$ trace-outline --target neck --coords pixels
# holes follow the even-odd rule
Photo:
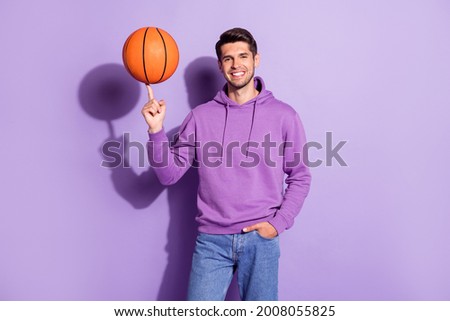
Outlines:
[[[236,88],[228,84],[227,89],[228,87],[228,92],[227,94],[230,99],[241,105],[254,98],[259,94],[259,92],[254,86],[254,80],[252,77],[252,80],[244,87],[240,88]]]

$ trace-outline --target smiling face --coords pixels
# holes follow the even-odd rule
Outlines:
[[[228,88],[236,90],[241,89],[247,86],[253,86],[252,80],[253,80],[255,69],[259,64],[259,56],[257,53],[254,57],[249,48],[249,44],[242,41],[237,41],[239,42],[227,43],[221,46],[221,57],[219,61],[219,67],[228,83]]]

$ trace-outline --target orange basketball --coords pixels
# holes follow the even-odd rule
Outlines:
[[[152,27],[143,27],[133,32],[124,43],[122,56],[124,65],[127,71],[138,81],[149,84],[154,84],[162,82],[168,79],[175,71],[178,65],[179,59],[179,53],[177,45],[175,41],[170,34],[160,28]]]

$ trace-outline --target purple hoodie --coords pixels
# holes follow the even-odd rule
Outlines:
[[[199,182],[197,202],[198,210],[197,220],[200,232],[215,234],[229,234],[240,233],[244,227],[266,221],[273,225],[279,234],[293,225],[294,219],[299,212],[309,191],[311,178],[310,171],[303,161],[303,147],[306,142],[304,130],[299,116],[292,107],[274,98],[273,94],[265,88],[264,83],[260,77],[255,77],[255,86],[260,93],[253,99],[240,106],[226,95],[226,85],[217,94],[214,99],[193,109],[186,117],[179,129],[179,136],[172,147],[168,148],[168,138],[164,130],[149,135],[147,146],[149,160],[160,182],[165,185],[175,184],[191,165],[198,166]],[[286,173],[286,188],[283,193],[283,180]]]

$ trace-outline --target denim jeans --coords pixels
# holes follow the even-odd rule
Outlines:
[[[201,301],[210,300],[219,301],[224,300],[234,273],[237,269],[237,280],[241,299],[248,301],[278,301],[278,264],[280,253],[278,236],[272,239],[264,238],[256,230],[248,233],[221,235],[199,233],[194,251],[188,291],[188,301]]]

